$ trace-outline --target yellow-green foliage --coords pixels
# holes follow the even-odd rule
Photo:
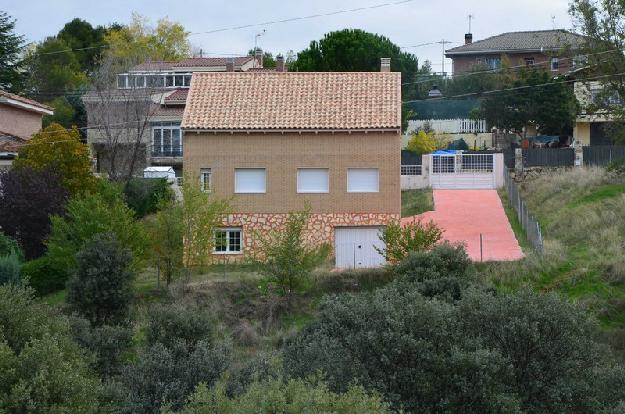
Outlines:
[[[80,136],[77,129],[67,130],[58,124],[53,123],[39,133],[35,134],[28,144],[20,149],[19,156],[12,165],[16,168],[23,167],[30,167],[36,170],[41,170],[49,168],[61,174],[63,178],[63,183],[71,195],[75,195],[90,192],[95,188],[95,179],[91,171],[91,164],[88,147],[80,141]]]
[[[427,154],[432,152],[436,150],[437,146],[436,141],[433,134],[420,130],[412,136],[407,145],[407,149],[418,154]]]

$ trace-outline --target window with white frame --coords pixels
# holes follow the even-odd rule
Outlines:
[[[200,180],[201,190],[204,192],[211,192],[212,190],[212,176],[211,169],[209,168],[202,168],[200,171]]]
[[[186,88],[190,87],[192,77],[192,73],[157,72],[159,73],[138,73],[129,73],[119,74],[117,77],[117,87],[120,89],[157,87],[176,88]]]
[[[262,168],[239,168],[235,170],[235,193],[266,193],[266,169]]]
[[[242,228],[228,228],[226,229],[219,229],[215,231],[214,250],[214,254],[237,254],[242,252]]]
[[[551,71],[557,71],[560,69],[559,60],[559,59],[555,57],[551,59]]]
[[[297,193],[329,193],[329,169],[325,168],[299,168],[297,171]]]
[[[347,192],[357,193],[379,192],[379,170],[376,168],[350,168],[347,172]]]
[[[177,157],[182,156],[182,144],[180,124],[179,122],[154,122],[152,125],[152,156],[172,156]]]

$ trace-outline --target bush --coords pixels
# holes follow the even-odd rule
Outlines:
[[[74,316],[70,320],[71,332],[75,342],[95,356],[94,367],[101,377],[111,377],[120,373],[127,353],[131,350],[133,332],[131,328],[117,325],[107,325],[92,327],[89,321],[83,318]]]
[[[183,341],[176,342],[169,348],[159,343],[148,348],[140,354],[136,362],[125,367],[120,378],[120,386],[126,389],[128,393],[127,400],[122,404],[125,412],[142,413],[156,413],[162,405],[169,404],[175,409],[180,409],[198,384],[203,383],[210,386],[217,381],[230,364],[230,352],[228,347],[222,345],[212,346],[204,340],[197,343],[195,347],[191,347]]]
[[[622,368],[593,340],[597,328],[584,311],[553,296],[530,293],[500,296],[468,287],[457,301],[439,301],[426,298],[419,293],[420,284],[409,281],[427,281],[434,273],[412,277],[408,272],[406,279],[370,294],[348,295],[326,298],[322,305],[319,319],[306,327],[286,344],[284,355],[284,371],[291,377],[305,378],[322,370],[332,391],[343,392],[353,382],[380,393],[397,408],[401,407],[411,412],[595,412],[615,406],[625,396],[622,391],[609,395],[607,389],[614,389],[605,379],[625,381]],[[432,263],[441,262],[451,275],[459,273],[455,262],[444,259],[447,255],[442,258],[431,258]]]
[[[160,342],[167,347],[171,347],[176,342],[182,340],[191,346],[195,346],[201,340],[210,338],[212,334],[212,322],[208,314],[204,311],[195,306],[179,304],[173,304],[167,305],[157,304],[151,306],[148,310],[148,317],[146,329],[146,340],[149,345],[154,345]]]
[[[426,223],[416,220],[403,226],[400,222],[393,222],[388,224],[379,236],[386,246],[382,249],[375,248],[382,255],[392,264],[396,264],[402,261],[411,252],[427,251],[442,239],[442,231],[432,222]]]
[[[289,213],[285,227],[274,231],[267,235],[259,236],[260,244],[260,253],[261,259],[258,263],[259,271],[263,277],[262,285],[265,292],[275,292],[280,296],[290,296],[291,294],[304,291],[312,271],[326,259],[330,251],[330,247],[326,244],[316,247],[309,247],[304,243],[303,233],[310,217],[310,208],[301,211]]]
[[[17,255],[14,253],[9,254],[11,255],[5,256],[0,256],[0,285],[9,284],[18,284],[21,282],[20,267],[20,262]]]
[[[68,305],[96,325],[121,323],[126,321],[130,310],[130,304],[134,295],[134,274],[129,268],[133,258],[130,251],[122,247],[113,233],[103,233],[96,236],[85,244],[81,251],[76,255],[77,269],[67,285],[68,290],[67,299]]]
[[[42,296],[65,288],[68,277],[67,269],[65,262],[60,262],[46,255],[37,259],[26,262],[21,265],[21,273],[22,279],[27,279],[31,287],[35,290],[38,295]]]
[[[300,380],[283,381],[279,379],[253,383],[245,393],[235,398],[228,398],[224,385],[220,384],[211,390],[204,384],[200,385],[180,414],[207,414],[211,413],[232,414],[311,413],[360,414],[378,414],[391,413],[389,406],[379,396],[370,394],[360,387],[350,387],[345,394],[337,394],[330,391],[326,385],[320,382],[311,382]]]
[[[16,240],[0,231],[0,256],[8,256],[12,254],[16,255],[20,262],[24,260],[24,254],[22,250]]]
[[[166,179],[162,178],[132,178],[124,184],[124,194],[126,202],[130,208],[134,211],[137,217],[143,217],[157,212],[159,204],[162,200],[169,200],[173,198],[173,193]]]
[[[89,413],[98,411],[99,382],[89,367],[86,359],[80,349],[71,339],[67,322],[64,318],[50,313],[47,308],[35,303],[32,289],[13,285],[0,286],[0,412],[23,413],[55,413],[74,412]]]
[[[474,267],[463,246],[445,243],[436,246],[429,252],[411,252],[393,271],[397,277],[395,283],[399,285],[408,284],[417,289],[418,292],[427,297],[439,297],[449,299],[458,300],[469,285],[476,282],[476,275]]]

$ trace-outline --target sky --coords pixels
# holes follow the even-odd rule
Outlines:
[[[383,35],[417,56],[420,62],[430,60],[434,71],[442,71],[443,46],[437,43],[416,47],[408,47],[445,40],[453,43],[445,45],[447,49],[463,44],[469,24],[469,14],[473,15],[472,26],[474,41],[509,31],[540,30],[556,28],[572,29],[572,22],[568,12],[568,0],[409,0],[403,3],[283,23],[269,24],[212,33],[205,32],[226,28],[333,12],[396,2],[401,0],[318,0],[305,2],[298,0],[231,0],[225,1],[187,0],[0,0],[0,9],[17,19],[16,32],[24,35],[27,41],[39,41],[58,32],[66,22],[78,17],[95,25],[130,22],[132,12],[137,12],[154,22],[163,17],[182,23],[191,34],[189,38],[194,48],[203,50],[206,55],[222,55],[245,54],[254,47],[256,35],[264,31],[263,35],[257,38],[259,47],[274,54],[300,51],[308,46],[311,40],[318,40],[327,32],[348,28],[357,28]],[[450,71],[452,61],[445,59],[445,70]]]

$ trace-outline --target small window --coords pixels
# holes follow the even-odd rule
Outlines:
[[[166,81],[166,87],[174,87],[174,76],[172,75],[166,75],[165,79]]]
[[[525,58],[525,65],[528,66],[533,66],[535,64],[535,60],[532,56],[531,58]]]
[[[128,76],[126,75],[118,75],[117,78],[117,85],[119,89],[123,89],[127,87],[126,83],[127,81]]]
[[[297,170],[297,193],[329,193],[329,169],[309,168],[301,168]]]
[[[184,85],[187,87],[189,87],[191,83],[192,75],[188,74],[190,75],[184,75]]]
[[[236,254],[241,253],[242,249],[242,230],[239,228],[234,228],[232,229],[220,229],[215,232],[215,237],[214,254]]]
[[[551,61],[551,71],[556,72],[557,70],[558,72],[560,68],[559,63],[559,59],[557,58],[552,58]]]
[[[356,193],[361,192],[379,192],[379,172],[377,168],[354,168],[348,169],[347,186],[347,191]]]
[[[144,75],[134,76],[135,83],[135,87],[138,88],[145,88],[146,86],[146,78]]]
[[[184,76],[182,75],[175,75],[174,78],[176,87],[180,87],[184,86]]]
[[[204,168],[200,170],[200,180],[201,190],[204,192],[211,192],[212,190],[212,178],[211,169],[209,168]]]
[[[263,168],[244,168],[242,169],[235,169],[235,193],[266,193],[266,170]]]

